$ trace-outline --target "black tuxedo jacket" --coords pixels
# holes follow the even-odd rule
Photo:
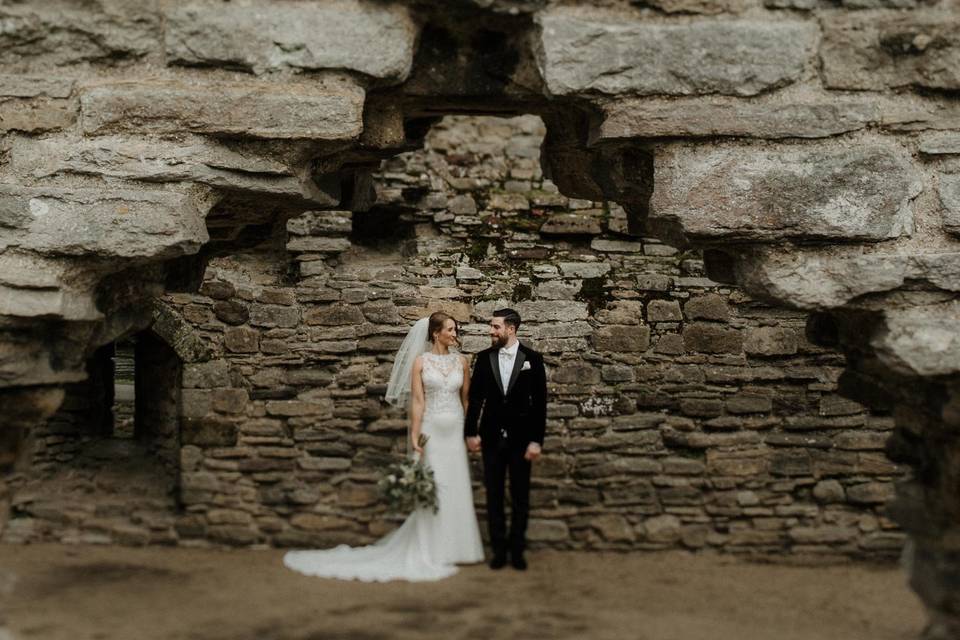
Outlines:
[[[520,343],[506,394],[503,390],[499,366],[499,348],[489,348],[476,355],[471,382],[468,407],[464,429],[465,438],[480,435],[484,442],[499,443],[501,428],[507,431],[509,441],[515,441],[525,446],[531,442],[543,443],[546,424],[546,377],[543,356]]]

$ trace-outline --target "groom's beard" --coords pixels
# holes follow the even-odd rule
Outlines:
[[[504,336],[498,337],[491,337],[491,343],[493,348],[503,348],[507,345],[508,341],[508,337]]]

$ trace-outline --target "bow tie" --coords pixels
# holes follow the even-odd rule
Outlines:
[[[513,354],[505,350],[501,350],[500,349],[499,354],[501,358],[506,358],[511,359],[515,356]]]

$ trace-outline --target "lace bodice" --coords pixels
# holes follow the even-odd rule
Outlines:
[[[463,369],[459,355],[455,353],[444,355],[438,355],[427,351],[423,356],[421,373],[425,396],[425,417],[436,413],[463,413],[463,407],[460,398],[460,391],[463,384]]]

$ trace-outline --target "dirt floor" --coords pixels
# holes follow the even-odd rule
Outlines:
[[[308,578],[284,569],[279,551],[89,547],[34,545],[0,547],[0,622],[15,640],[402,640],[418,638],[550,640],[560,638],[652,640],[904,640],[917,638],[923,626],[923,612],[899,568],[850,565],[813,568],[752,564],[728,558],[671,553],[645,554],[529,553],[530,570],[523,574],[508,568],[496,573],[481,565],[464,568],[457,576],[438,583],[365,584]]]

